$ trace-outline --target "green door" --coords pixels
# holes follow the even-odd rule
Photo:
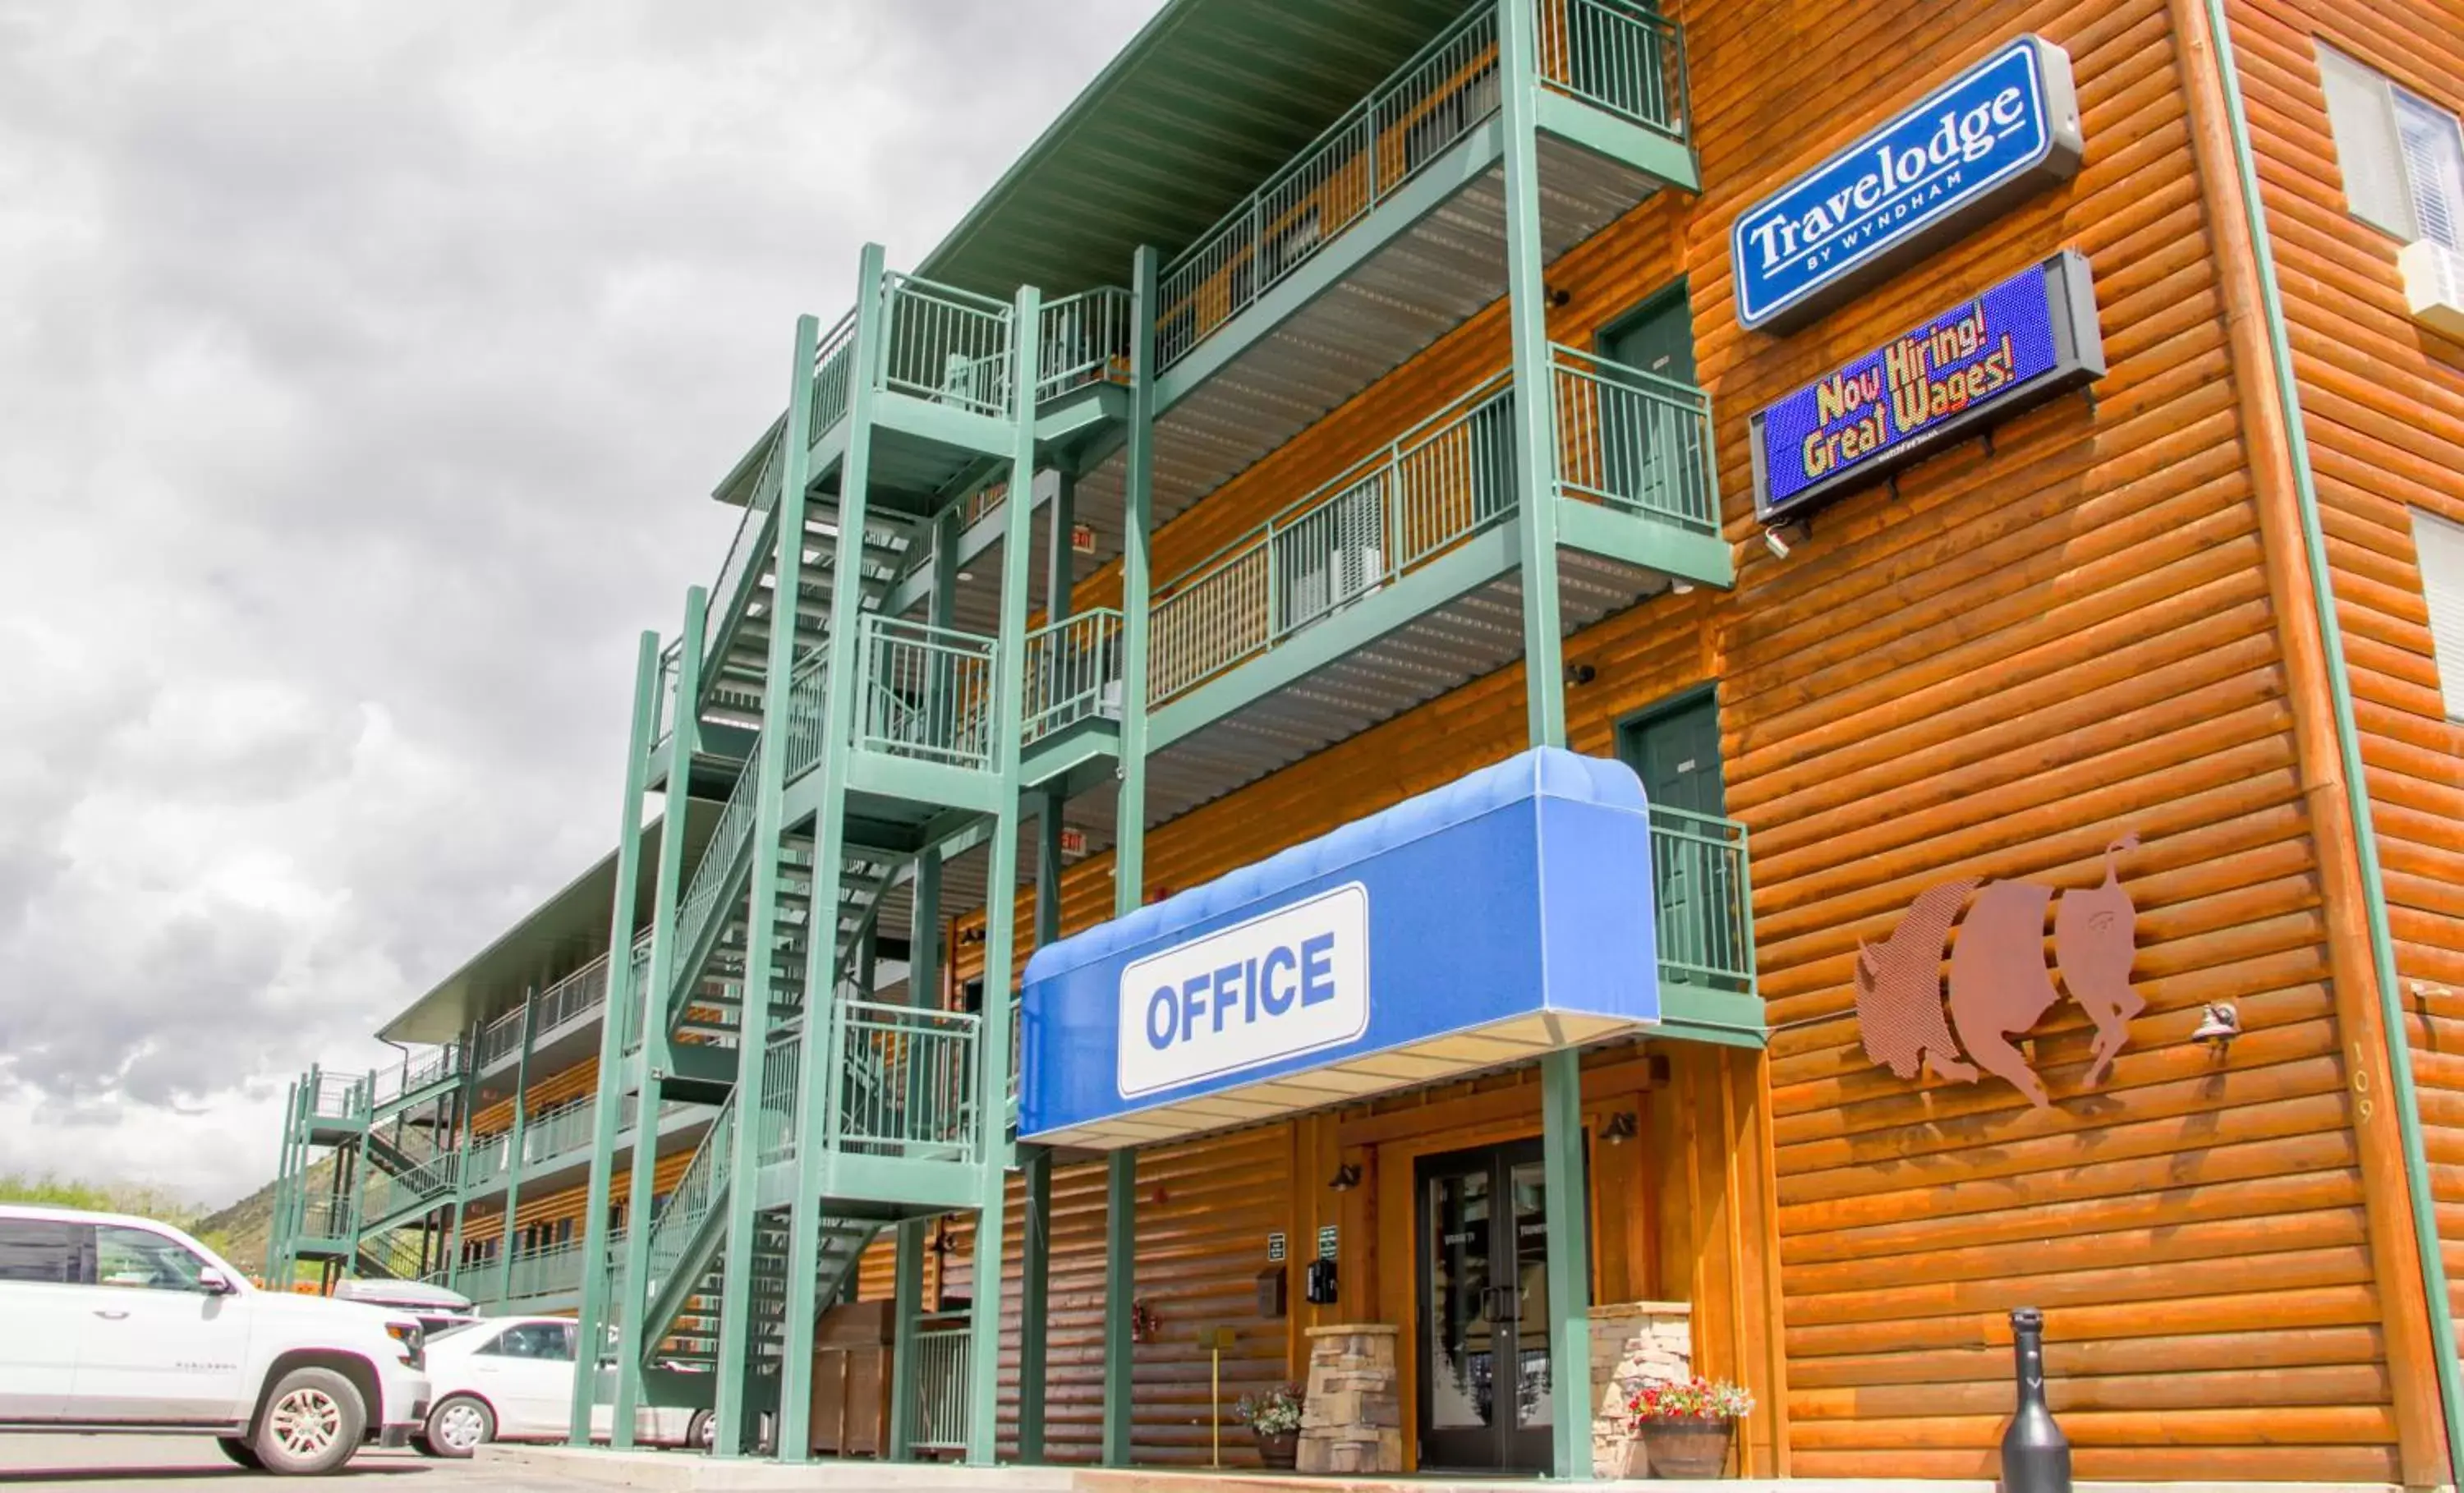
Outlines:
[[[1610,502],[1636,511],[1680,519],[1691,516],[1689,496],[1704,481],[1703,431],[1694,407],[1696,369],[1690,301],[1682,279],[1612,326],[1601,338],[1597,416],[1601,479]]]
[[[1716,696],[1708,692],[1636,720],[1621,732],[1621,753],[1641,778],[1652,813],[1652,869],[1658,950],[1664,979],[1726,989],[1739,988],[1731,973],[1743,968],[1735,903],[1742,889],[1728,854]]]

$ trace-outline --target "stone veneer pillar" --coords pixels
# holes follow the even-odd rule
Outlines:
[[[1648,1468],[1626,1416],[1625,1405],[1634,1391],[1646,1384],[1683,1381],[1693,1376],[1689,1304],[1645,1302],[1595,1306],[1591,1311],[1591,1370],[1596,1395],[1593,1427],[1595,1476],[1603,1479],[1646,1477]]]
[[[1354,1324],[1307,1328],[1310,1350],[1305,1404],[1297,1450],[1297,1471],[1305,1473],[1396,1473],[1403,1469],[1397,1325]]]

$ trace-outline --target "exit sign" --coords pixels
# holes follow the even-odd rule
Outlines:
[[[1071,547],[1076,554],[1090,556],[1096,553],[1097,546],[1096,532],[1090,524],[1075,523],[1071,532]]]
[[[1085,854],[1088,846],[1086,832],[1082,829],[1064,826],[1058,835],[1060,849],[1065,856],[1076,856]]]

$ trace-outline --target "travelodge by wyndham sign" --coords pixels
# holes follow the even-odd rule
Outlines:
[[[1745,327],[1784,332],[2035,191],[2075,173],[2082,153],[2081,130],[2068,55],[2036,35],[2023,35],[1956,77],[1819,166],[1744,212],[1731,228],[1731,256],[1739,320]]]

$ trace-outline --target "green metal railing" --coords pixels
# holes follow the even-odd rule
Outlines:
[[[1170,368],[1498,110],[1500,99],[1495,6],[1484,0],[1422,49],[1166,268],[1159,283],[1156,355],[1159,367]]]
[[[365,1120],[370,1113],[369,1082],[365,1076],[335,1074],[319,1071],[313,1074],[311,1082],[301,1099],[302,1117],[348,1120]]]
[[[763,1053],[756,1138],[757,1156],[762,1166],[794,1158],[797,1153],[797,1122],[801,1107],[801,1039],[793,1033],[772,1043]]]
[[[865,616],[859,643],[861,692],[858,699],[857,746],[868,751],[983,772],[994,766],[992,723],[998,648],[996,639],[875,613]]]
[[[692,953],[700,947],[725,911],[723,893],[733,875],[735,862],[749,844],[754,832],[761,757],[767,744],[767,736],[758,737],[722,809],[678,907],[676,916],[679,951],[673,973],[675,984],[665,999],[671,1019],[676,1004],[696,988],[700,970]]]
[[[1635,0],[1536,0],[1538,73],[1541,85],[1672,139],[1684,139],[1688,110],[1683,33],[1681,26]]]
[[[296,1238],[328,1240],[342,1238],[349,1229],[351,1220],[349,1199],[324,1191],[300,1198]]]
[[[363,1173],[362,1219],[372,1221],[388,1218],[408,1209],[432,1204],[451,1196],[459,1185],[461,1153],[449,1151],[398,1176],[370,1168]]]
[[[1016,310],[1010,303],[892,271],[883,275],[883,340],[878,365],[883,388],[1005,420],[1013,414],[1012,327]]]
[[[700,1226],[723,1198],[738,1115],[738,1095],[732,1093],[708,1130],[688,1167],[652,1222],[646,1273],[646,1298],[655,1298],[682,1263]]]
[[[817,442],[850,412],[856,363],[855,335],[858,318],[851,310],[817,342],[809,421],[809,437]],[[719,593],[714,593],[714,603],[719,599]]]
[[[1026,744],[1081,721],[1093,718],[1119,719],[1122,698],[1122,614],[1113,608],[1094,608],[1034,629],[1025,638],[1025,694],[1023,737]]]
[[[447,1043],[418,1064],[372,1073],[368,1084],[367,1092],[371,1115],[397,1106],[404,1098],[455,1076],[461,1071],[463,1049],[459,1043]]]
[[[1701,534],[1719,532],[1719,504],[1708,394],[1698,388],[1567,346],[1551,345],[1551,362],[1558,451],[1557,485],[1562,495],[1599,503]]]
[[[820,761],[825,748],[827,714],[828,653],[825,648],[817,648],[803,656],[791,671],[784,734],[786,745],[785,772],[789,781],[799,778]]]
[[[1150,699],[1160,704],[1210,680],[1455,549],[1473,536],[1513,515],[1516,503],[1515,398],[1510,374],[1501,372],[1157,591],[1151,614]],[[1718,533],[1718,497],[1711,450],[1709,400],[1701,390],[1567,347],[1551,353],[1553,490],[1563,496],[1611,506],[1632,516],[1702,534]]]
[[[1734,821],[1655,805],[1650,810],[1657,940],[1661,980],[1749,995],[1756,991],[1750,905],[1750,879],[1746,828]]]
[[[915,1387],[911,1451],[965,1452],[967,1441],[966,1407],[972,1337],[967,1327],[927,1327],[914,1332],[912,1364],[894,1366],[895,1371],[913,1373]]]
[[[1129,376],[1132,303],[1128,291],[1115,287],[1103,287],[1044,303],[1039,316],[1040,334],[1038,405],[1089,384],[1126,382]]]
[[[846,1153],[974,1163],[979,1151],[975,1115],[975,1081],[981,1022],[977,1014],[842,999],[833,1004],[829,1057],[841,1085],[839,1102],[828,1114],[827,1138],[832,1149]]]
[[[1510,375],[1499,374],[1177,580],[1158,588],[1151,622],[1150,698],[1159,703],[1185,692],[1446,552],[1466,538],[1512,514],[1515,494]]]

